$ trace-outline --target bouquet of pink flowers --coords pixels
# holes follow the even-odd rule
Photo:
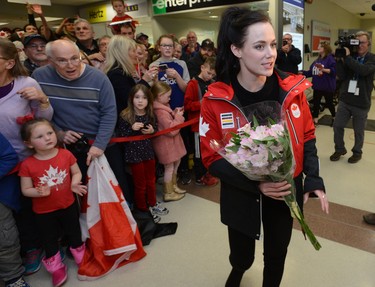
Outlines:
[[[291,184],[291,193],[283,198],[290,209],[292,217],[298,220],[304,233],[317,251],[322,247],[307,224],[301,211],[296,201],[296,191],[293,176],[295,168],[295,163],[288,130],[284,119],[283,118],[279,104],[277,103],[278,112],[271,112],[266,121],[264,116],[261,124],[259,124],[256,113],[252,113],[252,122],[246,124],[237,130],[237,133],[231,133],[231,137],[228,142],[210,140],[211,147],[236,168],[251,180],[260,181],[272,181],[274,182],[286,180]]]

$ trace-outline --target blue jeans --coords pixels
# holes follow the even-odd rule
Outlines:
[[[352,149],[353,154],[362,154],[362,149],[364,142],[364,133],[368,115],[369,109],[365,109],[349,105],[343,102],[339,102],[337,110],[335,119],[333,124],[334,136],[335,152],[342,152],[346,151],[344,139],[344,129],[351,117],[352,119],[354,134],[354,145]]]

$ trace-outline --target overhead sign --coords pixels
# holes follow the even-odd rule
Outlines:
[[[7,2],[11,3],[15,3],[26,4],[26,3],[33,4],[37,4],[51,6],[51,1],[49,0],[8,0]]]
[[[166,14],[174,12],[178,12],[195,9],[213,7],[221,6],[226,5],[230,5],[242,3],[256,2],[258,1],[240,0],[152,0],[153,14],[156,15]]]

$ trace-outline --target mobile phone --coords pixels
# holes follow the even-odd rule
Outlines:
[[[159,70],[159,72],[165,72],[166,70],[167,68],[168,70],[168,65],[166,64],[162,64],[158,66]]]

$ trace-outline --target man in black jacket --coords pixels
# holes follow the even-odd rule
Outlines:
[[[293,45],[292,46],[293,38],[292,40],[292,35],[287,33],[283,35],[282,43],[282,47],[278,49],[277,57],[276,62],[278,68],[283,71],[292,73],[297,74],[298,72],[298,66],[302,61],[301,51]]]
[[[203,40],[198,53],[192,58],[187,62],[187,65],[189,73],[191,79],[195,77],[200,73],[201,69],[201,65],[203,65],[206,59],[214,55],[214,48],[215,50],[214,44],[210,39],[206,39],[204,40]]]
[[[341,157],[347,153],[344,141],[344,130],[349,120],[352,119],[354,134],[354,145],[351,150],[353,154],[347,161],[353,164],[358,162],[362,157],[362,148],[364,143],[365,129],[367,118],[371,105],[371,94],[374,87],[373,82],[375,71],[375,55],[369,52],[370,46],[370,37],[369,33],[362,31],[356,32],[356,38],[359,43],[358,48],[352,54],[348,47],[344,47],[345,55],[337,59],[337,63],[336,67],[338,77],[342,82],[339,93],[339,102],[335,119],[333,124],[335,151],[330,157],[330,161],[338,161]]]

